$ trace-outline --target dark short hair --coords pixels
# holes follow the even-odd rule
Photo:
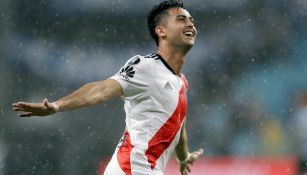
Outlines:
[[[167,1],[163,1],[155,5],[148,14],[147,17],[147,25],[149,32],[151,36],[155,41],[158,47],[159,43],[159,39],[155,31],[155,29],[162,21],[165,16],[169,14],[168,13],[167,10],[173,8],[181,8],[185,9],[183,2],[180,0],[165,0]]]

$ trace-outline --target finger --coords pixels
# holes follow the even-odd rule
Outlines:
[[[195,156],[199,156],[203,154],[203,149],[200,149],[194,152],[193,153]]]
[[[51,109],[56,110],[54,104],[49,102],[47,98],[45,98],[43,102],[43,105],[47,107],[47,109]]]
[[[33,116],[33,113],[31,112],[24,112],[26,113],[17,114],[21,117],[29,117]]]
[[[192,153],[191,154],[191,158],[189,162],[189,163],[193,165],[194,161],[198,159],[203,153],[203,149],[198,149],[200,150],[195,151]]]
[[[26,105],[28,103],[24,102],[17,102],[16,104],[20,106]]]
[[[49,103],[46,97],[43,101],[44,106],[49,107],[48,103],[49,105]]]
[[[24,108],[15,107],[14,106],[13,111],[24,111]]]
[[[199,149],[199,150],[193,152],[194,155],[199,155],[203,154],[203,149]]]
[[[186,165],[180,165],[180,171],[181,175],[186,175],[187,174],[186,169]]]
[[[193,153],[191,156],[191,158],[189,162],[189,163],[193,164],[193,162],[197,160],[200,156],[198,153]]]
[[[21,102],[17,102],[19,103],[13,103],[12,106],[15,107],[21,107],[20,103],[21,105]]]
[[[188,172],[191,172],[191,168],[188,164],[186,168]]]
[[[32,106],[28,103],[24,102],[18,102],[17,105],[17,107],[22,107],[25,108],[30,107]]]
[[[47,98],[46,101],[47,99],[47,103],[46,104],[49,109],[54,109],[52,110],[58,111],[58,110],[57,106],[53,103],[49,102]]]

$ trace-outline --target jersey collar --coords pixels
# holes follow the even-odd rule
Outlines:
[[[161,60],[161,61],[173,74],[177,76],[177,74],[175,72],[169,65],[165,60],[166,59],[162,58],[159,54],[155,54],[159,57],[157,59]],[[180,76],[180,75],[179,74],[179,76]]]

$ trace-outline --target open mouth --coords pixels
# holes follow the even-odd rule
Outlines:
[[[195,36],[195,32],[191,31],[185,31],[183,34],[186,36],[190,37],[194,37]]]

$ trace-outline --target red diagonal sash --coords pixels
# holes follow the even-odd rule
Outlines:
[[[181,125],[186,115],[187,107],[187,100],[184,86],[182,86],[181,90],[180,90],[178,103],[176,108],[174,112],[171,117],[167,120],[148,143],[148,148],[145,154],[148,159],[148,161],[151,165],[152,170],[156,165],[156,161],[161,155],[169,146],[171,144],[180,128]]]

